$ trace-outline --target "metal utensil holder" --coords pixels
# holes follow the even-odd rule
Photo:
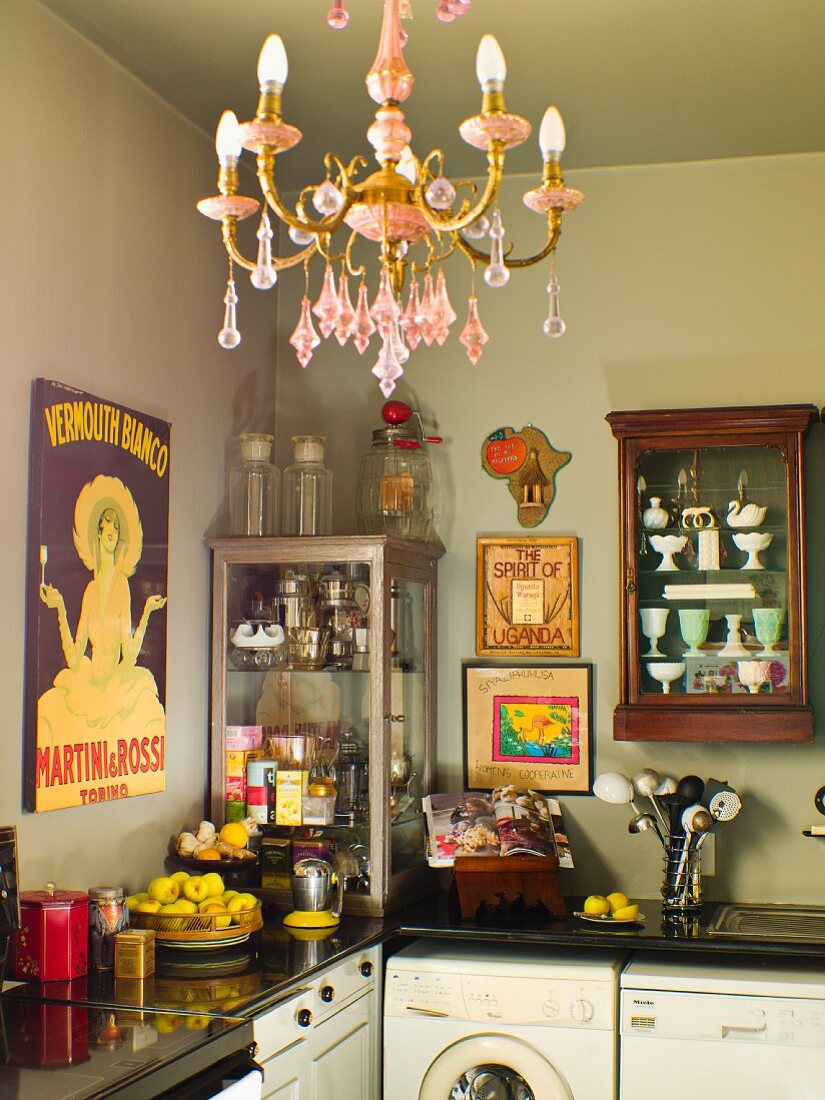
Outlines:
[[[701,866],[701,850],[695,845],[691,845],[691,834],[680,833],[669,836],[665,848],[665,854],[663,860],[663,882],[661,891],[663,900],[663,910],[670,912],[681,912],[701,909],[702,899]]]

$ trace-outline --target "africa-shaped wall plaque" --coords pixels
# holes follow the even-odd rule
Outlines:
[[[571,460],[572,454],[554,449],[542,431],[528,424],[517,433],[510,427],[500,428],[486,438],[482,447],[482,466],[489,475],[495,478],[508,480],[510,492],[516,501],[518,523],[525,528],[535,527],[544,520],[555,495],[555,478],[557,471]]]

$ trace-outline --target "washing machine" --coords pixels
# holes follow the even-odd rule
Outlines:
[[[384,1095],[387,1100],[614,1100],[617,1095],[617,1031],[618,977],[625,956],[592,951],[588,955],[523,947],[519,945],[462,944],[420,939],[387,959],[384,1004]]]

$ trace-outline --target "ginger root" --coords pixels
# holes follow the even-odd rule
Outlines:
[[[256,854],[244,848],[239,847],[217,838],[211,846],[220,854],[230,859],[247,860],[256,858]]]

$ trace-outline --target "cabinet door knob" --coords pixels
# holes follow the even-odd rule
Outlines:
[[[335,994],[334,987],[328,985],[321,988],[320,993],[320,997],[323,1002],[328,1003],[333,1001]]]
[[[312,1012],[308,1009],[302,1009],[297,1013],[296,1020],[297,1024],[301,1027],[308,1027],[312,1021]]]
[[[359,969],[362,976],[366,978],[371,976],[374,968],[372,962],[368,961],[363,961],[360,965]]]
[[[625,587],[628,593],[632,593],[636,590],[635,575],[632,567],[628,567],[626,571]]]

